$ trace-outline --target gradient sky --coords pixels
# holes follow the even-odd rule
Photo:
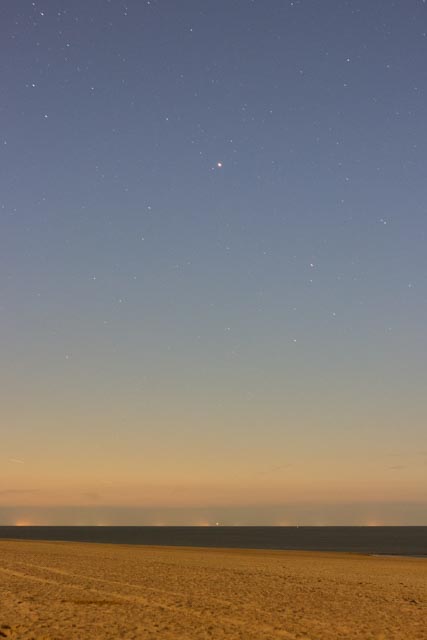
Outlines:
[[[220,519],[226,523],[427,524],[426,335],[427,309],[427,4],[422,0],[34,0],[2,0],[0,10],[0,250],[1,372],[0,523],[29,522],[56,524],[68,508],[72,524],[91,522],[98,511],[104,524],[149,522],[210,523]]]

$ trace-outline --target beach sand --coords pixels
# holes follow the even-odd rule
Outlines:
[[[333,553],[155,547],[0,540],[0,637],[28,640],[125,639],[237,639],[248,640],[287,639],[336,640],[341,638],[387,640],[396,639],[427,640],[427,612],[426,607],[427,559],[379,557]]]

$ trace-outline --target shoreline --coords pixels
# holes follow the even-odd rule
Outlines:
[[[136,543],[105,542],[82,540],[45,539],[31,538],[0,538],[0,546],[2,542],[24,543],[78,545],[87,545],[105,547],[133,549],[174,550],[208,552],[222,552],[261,553],[312,554],[325,556],[340,556],[382,558],[392,558],[408,559],[427,560],[427,555],[405,554],[375,553],[336,549],[332,550],[316,549],[299,549],[244,547],[234,547],[182,545],[171,545]]]

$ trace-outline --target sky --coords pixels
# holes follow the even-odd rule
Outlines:
[[[2,0],[0,10],[0,352],[0,524],[177,524],[384,524],[427,524],[426,335],[427,307],[427,126],[427,2],[411,0]]]

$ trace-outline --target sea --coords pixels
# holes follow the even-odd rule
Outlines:
[[[323,527],[301,526],[288,527],[276,526],[99,526],[0,526],[0,538],[5,539],[61,541],[116,544],[232,548],[281,550],[300,550],[359,553],[364,554],[427,557],[427,526],[372,526],[368,527],[342,526]]]

